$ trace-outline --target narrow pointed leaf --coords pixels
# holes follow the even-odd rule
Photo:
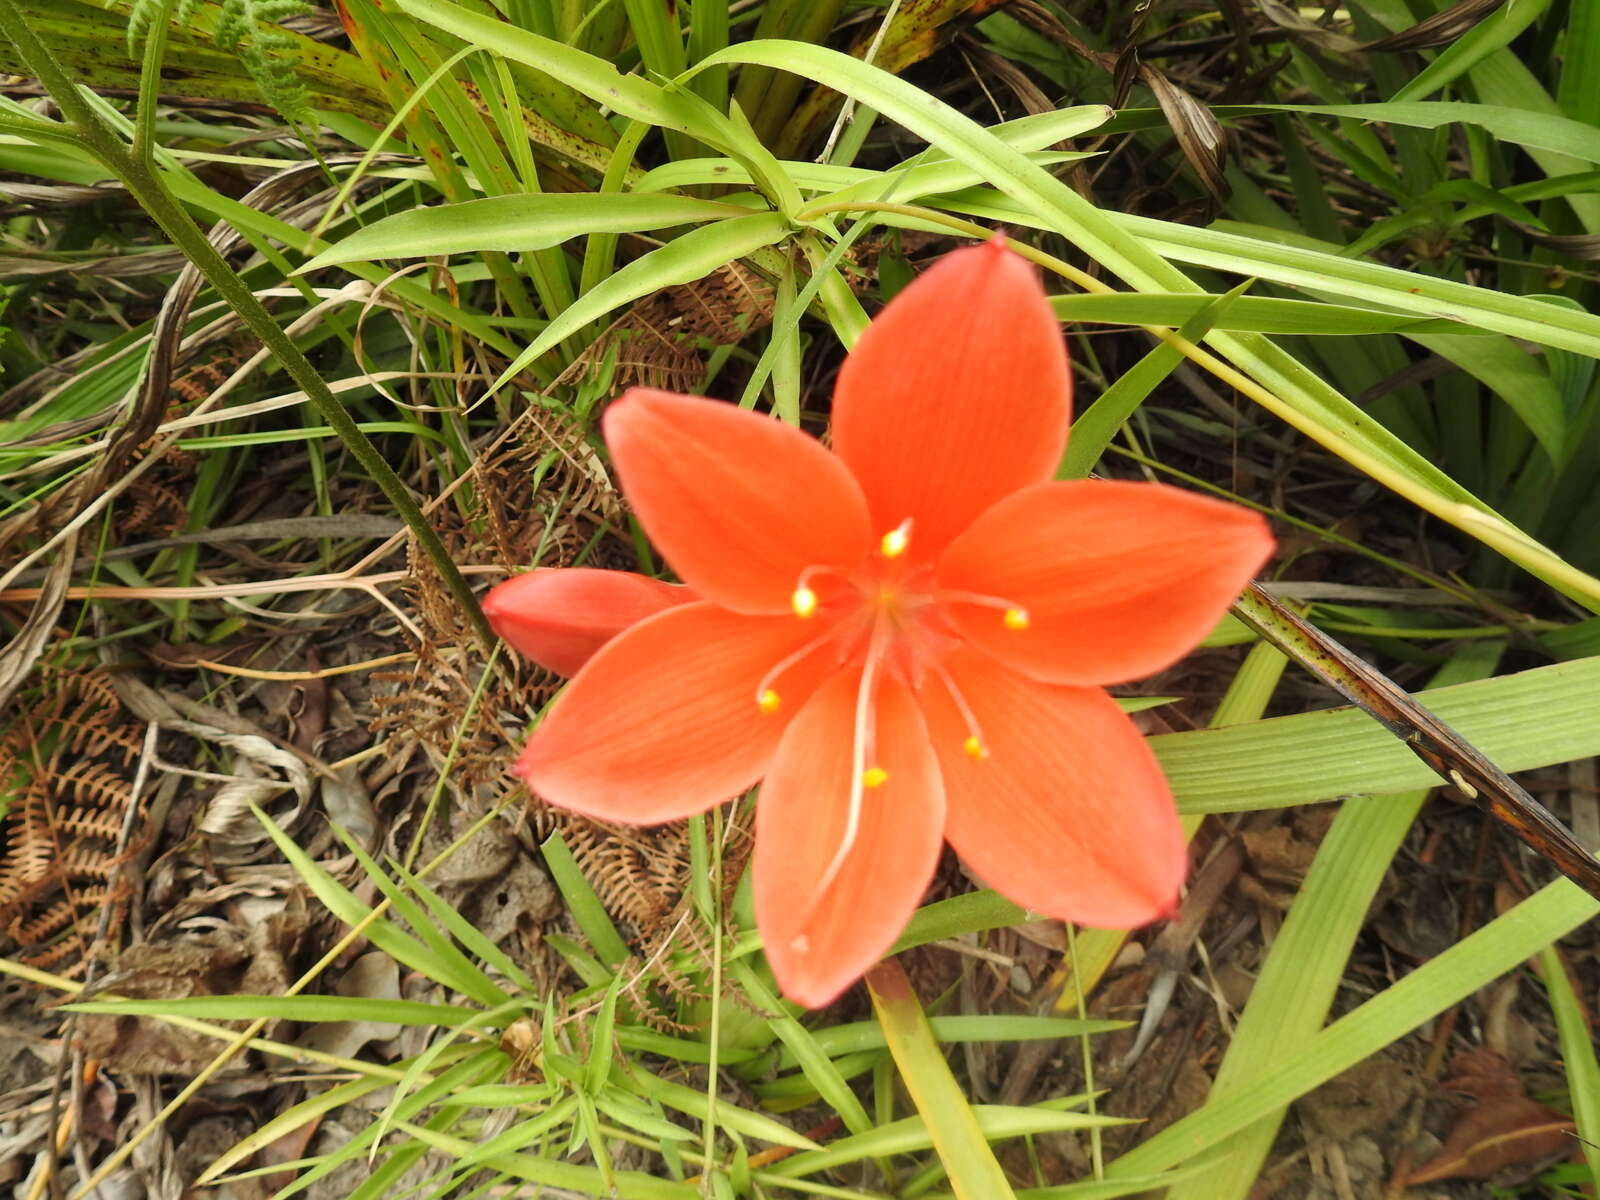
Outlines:
[[[415,258],[478,251],[526,252],[548,248],[575,237],[599,233],[635,232],[723,219],[748,214],[748,207],[659,193],[641,192],[600,193],[583,192],[502,195],[400,212],[376,222],[341,240],[302,267],[301,273],[344,262]]]

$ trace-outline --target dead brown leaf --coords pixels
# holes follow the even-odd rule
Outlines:
[[[1513,1165],[1532,1164],[1570,1148],[1574,1122],[1528,1097],[1518,1076],[1501,1054],[1482,1048],[1455,1060],[1456,1075],[1443,1085],[1472,1097],[1475,1102],[1465,1110],[1451,1129],[1439,1154],[1412,1172],[1406,1181],[1412,1185],[1448,1179],[1483,1179]]]
[[[1263,830],[1246,829],[1240,833],[1253,872],[1267,882],[1281,885],[1298,886],[1303,880],[1315,856],[1317,845],[1299,839],[1291,827],[1281,825]]]
[[[274,995],[283,993],[291,979],[290,962],[308,925],[305,907],[297,892],[291,894],[291,903],[281,912],[243,931],[230,925],[163,943],[143,943],[130,946],[104,981],[102,990],[123,998],[157,999],[212,995]],[[111,1014],[81,1014],[79,1030],[84,1053],[114,1073],[133,1075],[193,1074],[209,1063],[222,1046],[214,1039],[152,1018]],[[244,1022],[218,1022],[233,1028],[243,1027]]]
[[[1232,192],[1226,177],[1227,141],[1225,131],[1208,107],[1153,67],[1141,64],[1139,70],[1141,80],[1151,89],[1186,159],[1215,203],[1223,204]]]
[[[1361,49],[1370,50],[1397,51],[1425,49],[1454,42],[1503,5],[1504,0],[1460,0],[1460,2],[1401,31],[1368,43]]]

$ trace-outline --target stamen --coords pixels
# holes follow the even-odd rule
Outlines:
[[[781,695],[775,689],[773,685],[786,671],[834,639],[837,630],[830,628],[793,651],[768,670],[758,683],[756,689],[755,702],[762,713],[770,715],[781,706]]]
[[[1027,609],[1007,599],[977,593],[953,591],[939,591],[934,598],[941,603],[968,604],[1002,610],[1002,622],[1008,630],[1018,631],[1029,629],[1031,621]]]
[[[934,662],[932,668],[949,695],[969,732],[963,743],[964,752],[974,760],[981,761],[988,758],[990,753],[977,719],[970,705],[948,671],[942,664]]]
[[[897,527],[882,536],[880,550],[883,557],[888,558],[895,558],[901,556],[908,548],[912,522],[912,518],[907,518]]]
[[[814,615],[819,607],[819,598],[811,585],[813,580],[819,577],[833,576],[848,579],[849,573],[844,568],[823,564],[808,566],[801,571],[791,596],[791,607],[797,617],[807,619]]]
[[[861,779],[862,786],[867,789],[875,789],[882,786],[889,779],[889,774],[884,768],[877,766],[867,768],[862,774]]]

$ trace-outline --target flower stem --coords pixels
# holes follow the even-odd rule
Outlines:
[[[66,120],[50,124],[52,141],[69,138],[91,154],[110,171],[276,359],[381,490],[440,573],[445,586],[471,622],[485,650],[492,649],[497,640],[466,581],[402,480],[362,431],[312,365],[174,197],[151,163],[148,130],[153,101],[141,100],[136,140],[132,149],[79,92],[77,87],[27,22],[13,0],[0,0],[0,31],[14,46],[23,63],[41,82]],[[153,74],[147,57],[142,83],[153,88]],[[152,53],[158,52],[165,39],[153,29]],[[152,23],[164,33],[167,17],[163,11]]]

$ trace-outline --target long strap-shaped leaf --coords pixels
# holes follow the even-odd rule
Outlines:
[[[1015,1195],[932,1033],[929,1023],[899,961],[891,957],[868,971],[866,978],[876,1015],[895,1063],[943,1161],[958,1200],[1005,1200]]]
[[[1208,1103],[1250,1090],[1262,1079],[1275,1075],[1284,1056],[1293,1052],[1323,1027],[1374,897],[1414,819],[1432,789],[1423,789],[1402,795],[1358,798],[1341,805],[1258,975],[1207,1098]],[[1261,1171],[1286,1111],[1279,1110],[1233,1135],[1204,1174],[1176,1185],[1167,1200],[1245,1200]],[[1449,661],[1431,680],[1435,686],[1486,677],[1497,667],[1503,644],[1473,642]]]
[[[1229,1095],[1188,1115],[1107,1166],[1109,1178],[1151,1174],[1205,1153],[1232,1134],[1264,1118],[1371,1055],[1506,972],[1600,913],[1600,904],[1564,879],[1555,881],[1327,1027],[1280,1059],[1274,1071],[1255,1086]]]

